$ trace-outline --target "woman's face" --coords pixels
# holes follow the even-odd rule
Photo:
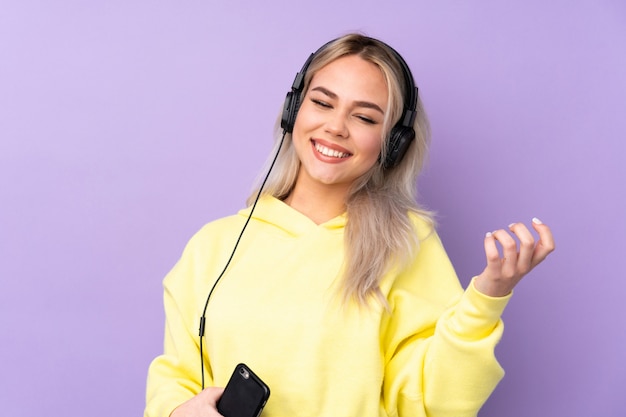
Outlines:
[[[388,100],[387,86],[381,70],[373,64],[355,55],[350,55],[336,60],[322,68],[313,76],[296,118],[293,133],[293,143],[301,165],[296,186],[310,186],[337,187],[347,190],[356,179],[365,173],[377,162],[380,151],[383,132],[383,123]]]

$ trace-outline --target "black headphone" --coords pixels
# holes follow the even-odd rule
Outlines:
[[[406,93],[403,98],[404,102],[403,112],[400,118],[390,131],[386,154],[383,163],[385,169],[392,168],[399,164],[415,137],[415,131],[413,126],[416,115],[416,110],[418,95],[418,90],[411,72],[406,62],[397,51],[385,43],[368,37],[364,37],[368,44],[379,42],[389,49],[400,63],[405,81]],[[309,66],[315,57],[330,44],[336,41],[336,39],[325,44],[309,56],[302,68],[296,75],[290,91],[286,94],[281,121],[281,127],[287,133],[292,133],[299,108],[301,104],[304,86],[304,79]]]

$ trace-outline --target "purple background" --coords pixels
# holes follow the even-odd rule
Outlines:
[[[114,0],[95,2],[14,0],[0,4],[0,335],[1,339],[0,409],[3,416],[129,416],[142,414],[146,371],[150,360],[161,351],[163,324],[161,280],[177,259],[190,235],[206,222],[240,209],[271,146],[271,131],[286,92],[308,54],[329,39],[351,30],[360,30],[394,45],[411,65],[433,126],[434,138],[430,163],[421,181],[422,202],[438,212],[442,238],[464,284],[483,268],[482,238],[487,231],[538,216],[554,228],[558,251],[519,286],[505,314],[506,332],[497,352],[508,374],[480,414],[484,416],[625,416],[626,352],[624,260],[626,156],[626,8],[622,1],[484,1],[469,5],[462,2],[388,1],[245,2]]]

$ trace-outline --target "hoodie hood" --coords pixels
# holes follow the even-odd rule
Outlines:
[[[301,235],[321,229],[342,233],[347,221],[347,215],[344,213],[324,223],[318,225],[305,215],[289,206],[284,202],[270,195],[261,195],[252,215],[253,220],[270,224],[281,229],[290,234],[295,235]],[[239,211],[238,215],[243,216],[247,218],[251,213],[252,205]]]

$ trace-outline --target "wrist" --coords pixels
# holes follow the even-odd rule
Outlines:
[[[491,297],[505,297],[512,293],[512,289],[507,285],[489,280],[483,276],[479,275],[472,280],[472,284],[477,291],[482,294]]]

